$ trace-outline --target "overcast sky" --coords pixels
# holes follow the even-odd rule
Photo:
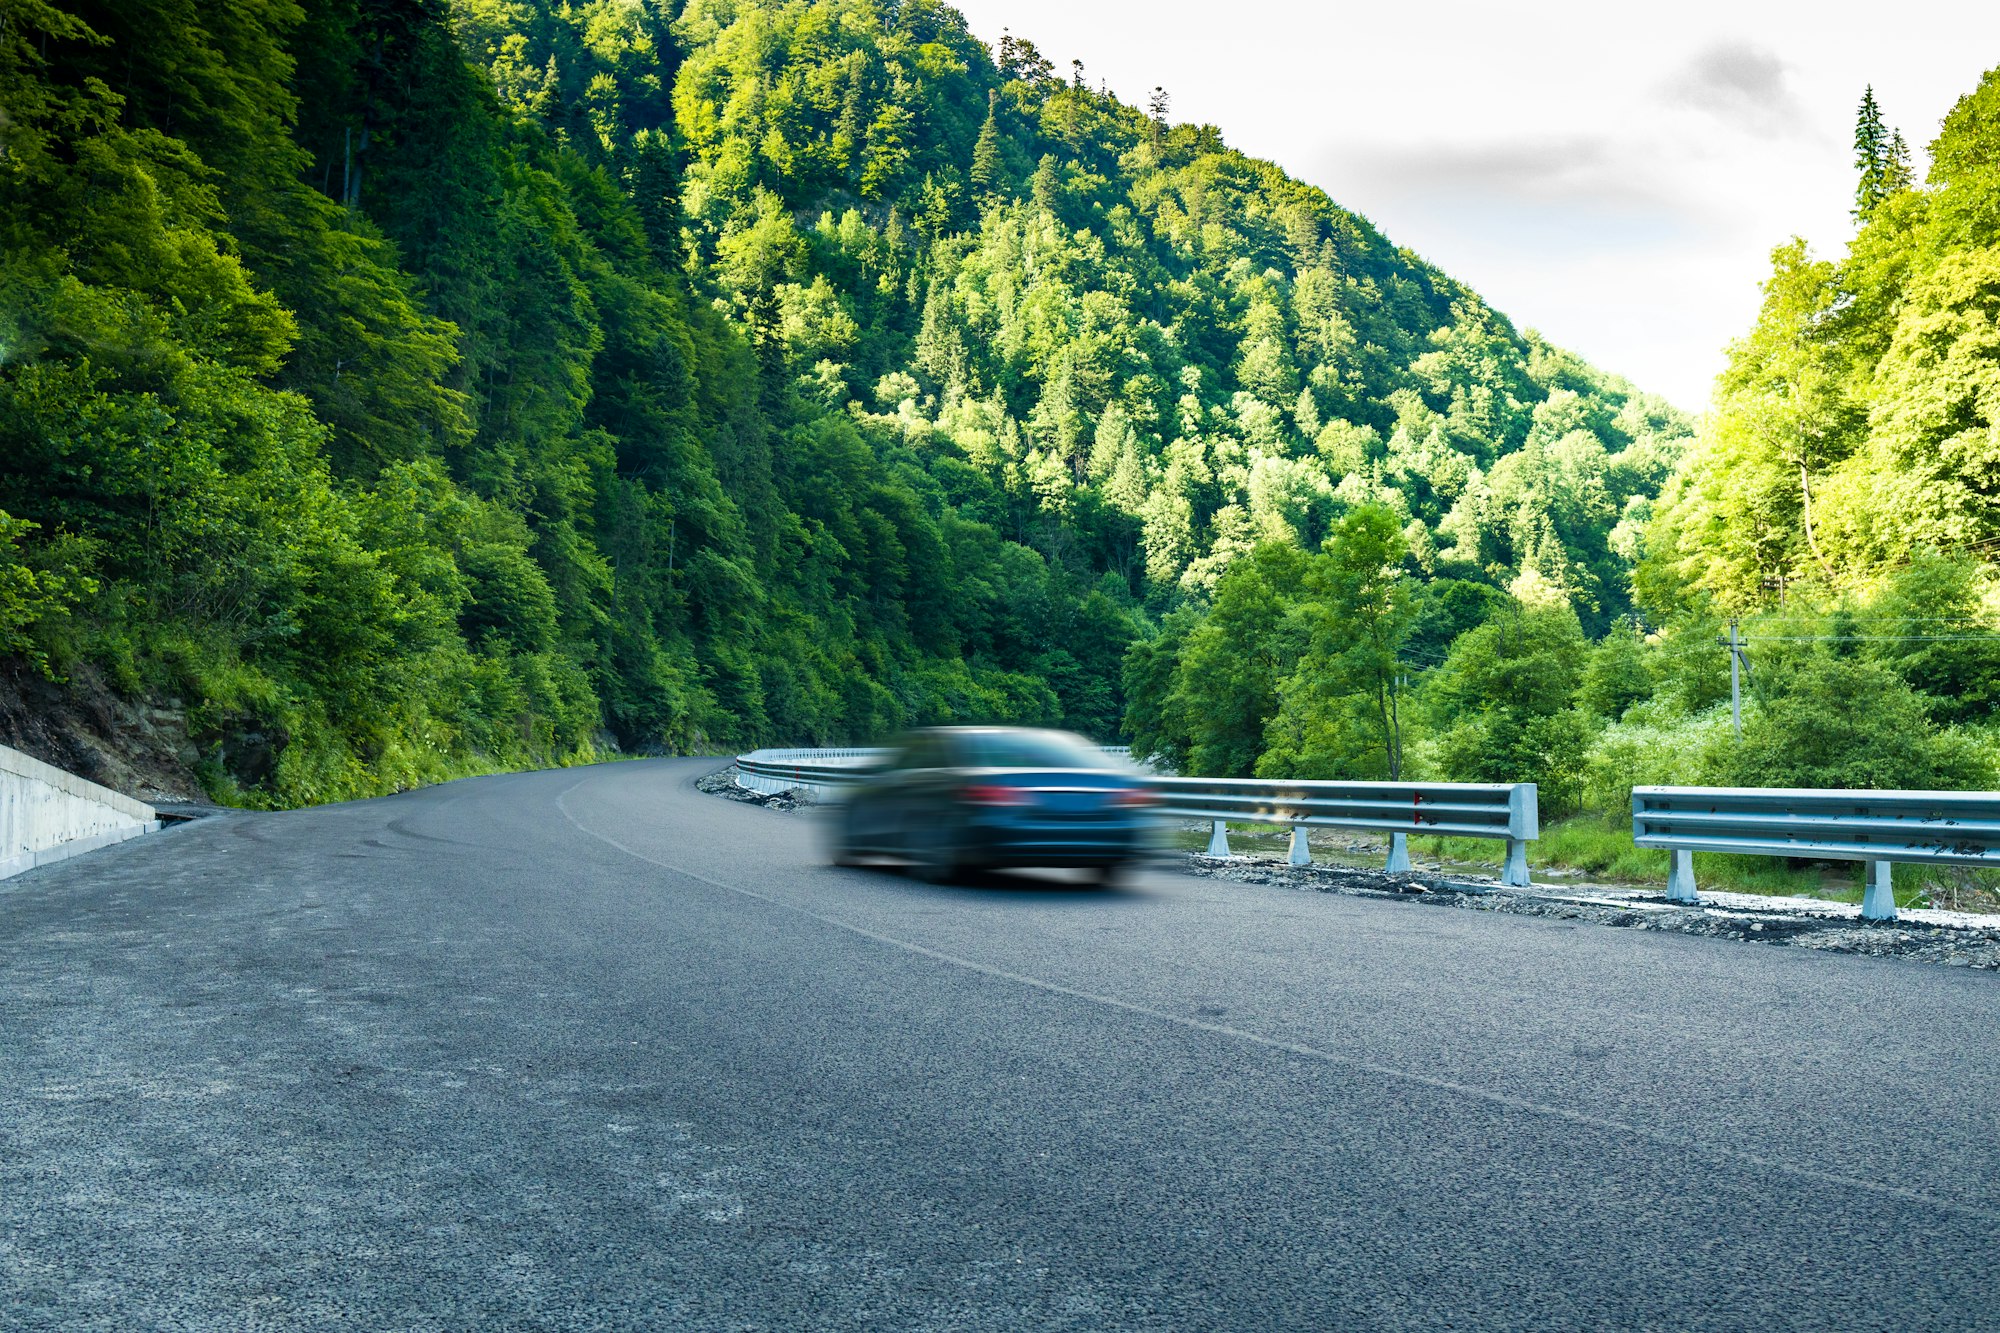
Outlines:
[[[2000,5],[1981,0],[1860,5],[1698,0],[1672,5],[1537,3],[1308,4],[1275,0],[954,0],[983,40],[996,45],[1004,27],[1036,44],[1061,72],[1081,58],[1086,76],[1139,106],[1156,83],[1171,94],[1173,120],[1216,123],[1233,146],[1280,164],[1478,291],[1514,320],[1692,411],[1703,407],[1726,346],[1753,319],[1771,248],[1796,233],[1829,257],[1851,236],[1853,119],[1864,85],[1872,83],[1889,125],[1902,129],[1925,170],[1924,149],[1952,104],[2000,60]]]

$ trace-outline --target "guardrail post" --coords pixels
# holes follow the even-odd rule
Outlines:
[[[1213,821],[1211,838],[1205,855],[1212,857],[1227,857],[1231,855],[1227,838],[1225,821],[1218,819]]]
[[[1861,909],[1861,918],[1869,920],[1897,920],[1897,913],[1892,884],[1893,864],[1888,861],[1868,861],[1867,885]]]
[[[1527,841],[1539,838],[1538,786],[1532,783],[1520,783],[1511,788],[1508,798],[1509,812],[1505,861],[1501,878],[1501,884],[1514,887],[1529,887],[1531,882],[1527,861]]]
[[[1385,869],[1389,873],[1408,873],[1412,869],[1407,846],[1407,835],[1401,832],[1391,833],[1390,848]]]
[[[1307,838],[1307,828],[1303,825],[1295,825],[1291,832],[1289,863],[1295,866],[1303,866],[1312,864]]]
[[[1698,903],[1692,866],[1692,850],[1675,849],[1670,851],[1670,871],[1667,888],[1667,899],[1671,902],[1690,904]]]

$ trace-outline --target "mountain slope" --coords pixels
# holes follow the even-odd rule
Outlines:
[[[1126,646],[1261,538],[1316,545],[1340,514],[1368,499],[1394,507],[1423,573],[1493,583],[1532,569],[1599,625],[1623,609],[1626,544],[1687,430],[1666,406],[1542,343],[1309,187],[1227,149],[1213,127],[1170,125],[1056,73],[1023,41],[990,52],[936,3],[556,3],[545,0],[249,0],[227,7],[1,0],[0,73],[10,114],[0,180],[5,368],[0,370],[0,650],[127,695],[184,700],[190,742],[211,788],[239,800],[291,803],[360,794],[482,766],[551,762],[603,749],[861,738],[910,722],[984,716],[1116,732]]]

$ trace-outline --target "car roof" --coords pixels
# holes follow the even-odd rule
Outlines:
[[[992,733],[1016,733],[1046,731],[1055,729],[1018,726],[984,725],[962,725],[954,724],[932,726],[918,729],[922,732],[961,734]]]

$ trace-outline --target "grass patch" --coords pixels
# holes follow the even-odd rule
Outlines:
[[[1274,844],[1281,852],[1289,849],[1290,826],[1263,824],[1246,824],[1231,822],[1227,827],[1232,853],[1266,855]],[[1201,852],[1207,848],[1210,836],[1210,826],[1205,822],[1198,828],[1183,828],[1177,823],[1169,829],[1168,843],[1175,850]]]
[[[1671,855],[1665,850],[1638,847],[1633,843],[1629,821],[1591,812],[1546,824],[1539,839],[1529,845],[1530,869],[1557,869],[1580,872],[1598,880],[1624,884],[1665,886],[1669,872]],[[1859,902],[1863,887],[1859,867],[1846,863],[1799,863],[1785,858],[1698,853],[1693,857],[1696,886],[1728,891],[1779,896],[1814,896],[1837,901]],[[1504,851],[1499,841],[1463,838],[1412,839],[1413,856],[1420,845],[1428,857],[1500,866]]]
[[[1899,865],[1894,868],[1894,891],[1898,906],[1920,906],[1967,912],[2000,913],[2000,871],[1947,865]]]

